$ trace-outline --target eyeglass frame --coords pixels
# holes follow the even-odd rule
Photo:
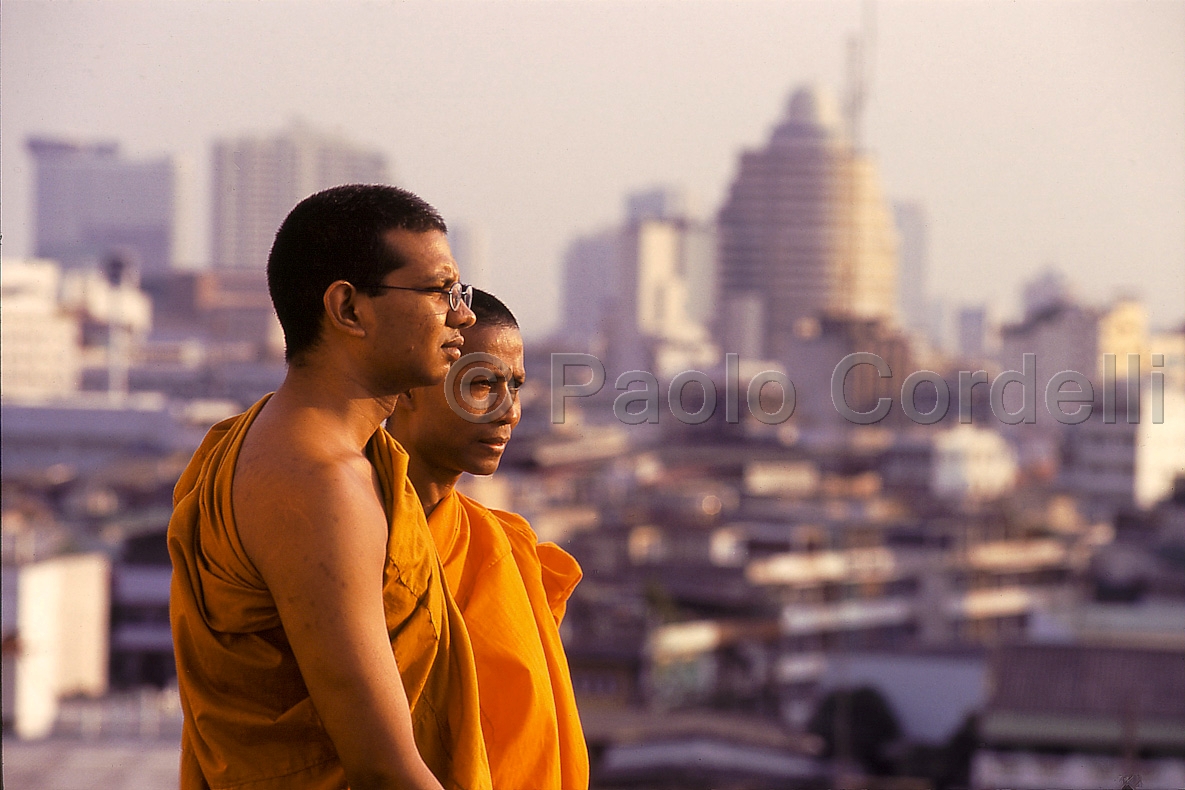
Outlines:
[[[457,281],[447,288],[419,287],[398,286],[381,284],[370,284],[354,286],[362,290],[372,289],[393,290],[402,290],[428,294],[447,295],[450,309],[454,311],[459,310],[462,303],[469,309],[472,305],[474,286]]]

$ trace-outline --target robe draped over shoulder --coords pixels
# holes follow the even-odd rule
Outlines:
[[[267,397],[243,414],[212,427],[177,484],[167,540],[173,565],[170,612],[183,714],[181,788],[241,788],[247,790],[346,788],[345,776],[336,751],[315,710],[268,589],[241,545],[231,506],[231,484],[242,441]],[[388,634],[409,702],[416,744],[428,767],[447,789],[483,790],[491,786],[479,715],[476,668],[461,614],[444,583],[444,573],[415,492],[406,478],[407,454],[381,427],[365,448],[381,484],[389,532],[382,591]]]
[[[527,522],[516,514],[489,509],[455,490],[435,507],[427,521],[443,562],[448,585],[462,611],[476,660],[483,731],[496,790],[586,790],[589,782],[589,760],[559,630],[568,599],[582,575],[577,560],[554,543],[541,544]]]

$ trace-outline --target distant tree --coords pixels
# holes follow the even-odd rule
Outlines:
[[[960,726],[943,745],[934,745],[915,743],[902,753],[897,763],[895,772],[898,776],[929,779],[933,790],[964,790],[969,786],[970,768],[974,753],[980,744],[977,733],[977,718],[975,714],[968,714]]]
[[[868,775],[885,775],[891,772],[891,767],[883,754],[885,746],[900,737],[900,727],[888,703],[878,691],[871,687],[861,687],[854,689],[839,689],[828,694],[821,702],[808,723],[808,730],[825,741],[824,757],[843,757],[839,740],[846,730],[847,757],[858,762]]]
[[[683,619],[682,614],[673,596],[662,583],[654,579],[650,579],[645,584],[644,593],[647,615],[651,621],[662,624],[678,622]]]
[[[937,790],[944,790],[969,786],[971,760],[979,745],[978,728],[978,720],[975,714],[968,714],[960,727],[951,737],[944,748],[943,771],[935,778]]]

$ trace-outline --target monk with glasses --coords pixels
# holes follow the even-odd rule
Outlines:
[[[492,787],[480,717],[477,670],[460,610],[446,587],[445,574],[416,492],[407,476],[409,457],[382,427],[401,392],[439,384],[463,352],[463,330],[473,324],[472,290],[460,283],[441,216],[419,197],[394,187],[352,184],[318,193],[297,204],[279,229],[268,262],[268,287],[285,336],[288,372],[276,392],[210,430],[176,487],[168,543],[173,565],[170,611],[184,719],[181,755],[181,788],[277,789],[462,788],[476,790]]]

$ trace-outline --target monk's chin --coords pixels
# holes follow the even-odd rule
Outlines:
[[[475,476],[488,476],[494,474],[497,470],[500,464],[500,453],[499,457],[495,459],[485,458],[472,462],[466,471]]]

